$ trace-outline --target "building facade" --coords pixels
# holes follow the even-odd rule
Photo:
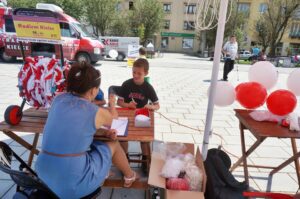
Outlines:
[[[248,12],[249,13],[248,17],[247,24],[244,28],[246,34],[245,39],[245,43],[244,47],[249,49],[253,46],[258,43],[258,35],[255,29],[255,24],[259,18],[260,14],[264,13],[268,8],[268,3],[267,5],[268,0],[238,0],[238,11]],[[294,17],[290,20],[289,24],[286,29],[279,46],[277,46],[276,53],[279,57],[279,55],[285,56],[290,55],[300,54],[300,10],[299,10]]]
[[[154,36],[153,41],[156,49],[172,52],[195,53],[201,52],[201,46],[200,33],[195,28],[195,24],[194,17],[198,0],[159,0],[162,4],[165,15],[162,30]],[[258,43],[258,36],[255,28],[255,24],[259,17],[259,15],[267,10],[267,4],[268,0],[236,0],[237,4],[237,10],[240,12],[247,12],[248,14],[247,22],[243,28],[245,35],[243,43],[243,49],[250,50],[252,46]],[[277,48],[277,55],[289,55],[300,54],[300,8],[299,11],[296,15],[290,22],[282,38],[282,42]],[[134,5],[134,0],[124,0],[120,5],[122,10],[133,9]],[[236,12],[233,9],[232,12]]]

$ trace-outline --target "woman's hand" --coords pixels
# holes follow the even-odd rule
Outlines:
[[[108,129],[110,130],[106,131],[106,135],[105,136],[113,140],[115,140],[117,137],[117,131],[114,129]]]

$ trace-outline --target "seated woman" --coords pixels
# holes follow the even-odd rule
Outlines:
[[[97,130],[102,126],[110,126],[113,118],[117,117],[117,113],[115,107],[115,100],[114,96],[110,96],[109,103],[110,107],[109,110],[103,109],[92,103],[98,93],[101,79],[100,72],[90,65],[83,63],[75,63],[71,68],[68,74],[67,83],[67,92],[56,97],[53,102],[44,128],[43,137],[42,148],[37,160],[35,167],[40,178],[61,198],[80,198],[90,194],[96,190],[104,181],[110,170],[112,162],[124,175],[124,187],[130,187],[132,183],[136,180],[136,174],[130,167],[127,158],[118,141],[113,141],[103,142],[94,140],[94,136]],[[110,130],[104,134],[112,140],[116,138],[115,130]]]

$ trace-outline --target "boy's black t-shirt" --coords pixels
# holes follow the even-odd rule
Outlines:
[[[158,98],[154,89],[152,86],[152,85],[145,81],[144,82],[142,85],[138,85],[134,83],[133,79],[129,79],[122,84],[120,91],[120,98],[123,98],[125,103],[129,103],[133,100],[132,99],[137,103],[137,108],[142,108],[147,104],[148,104],[149,99],[152,103],[154,103],[158,102]]]

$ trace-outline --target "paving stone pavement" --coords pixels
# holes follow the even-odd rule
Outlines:
[[[182,54],[165,53],[163,58],[150,59],[150,80],[156,91],[160,100],[161,108],[155,115],[155,139],[166,141],[173,141],[193,143],[201,147],[206,116],[206,110],[208,101],[207,96],[207,92],[211,75],[212,62]],[[241,148],[238,121],[234,115],[233,108],[241,108],[237,102],[228,107],[215,107],[212,127],[214,132],[222,136],[222,140],[219,137],[212,135],[210,141],[210,148],[216,147],[220,145],[222,141],[223,146],[226,150],[235,155],[231,157],[233,162],[237,160],[235,156],[241,156]],[[0,117],[2,122],[5,109],[10,105],[17,104],[21,104],[22,99],[18,96],[17,81],[17,75],[21,63],[13,64],[8,64],[0,63]],[[249,157],[249,163],[258,164],[276,165],[290,157],[291,151],[290,140],[268,139]],[[110,85],[119,85],[125,80],[131,77],[131,69],[126,67],[126,62],[118,62],[108,60],[99,62],[96,66],[102,72],[102,82],[101,87],[105,92]],[[290,165],[274,175],[271,188],[268,190],[289,193],[296,193],[298,186],[294,163]],[[250,185],[255,189],[265,191],[268,187],[268,170],[264,169],[249,168],[250,178]],[[240,83],[248,81],[248,73],[249,65],[241,65],[237,64],[234,71],[229,74],[229,81],[235,86]],[[15,189],[15,186],[8,176],[0,172],[0,198],[11,198]],[[143,198],[144,193],[140,191],[135,191],[126,189],[114,190],[113,198]],[[0,140],[9,144],[23,159],[27,159],[28,153],[24,148],[0,132]],[[278,68],[279,80],[275,89],[280,88],[286,88],[286,82],[288,75],[292,70],[288,68]],[[239,180],[243,180],[243,169],[240,167],[235,170],[234,174]],[[255,140],[251,133],[247,133],[246,138],[246,145],[249,147]],[[101,198],[108,198],[112,190],[106,188]],[[28,140],[32,140],[34,135],[23,133],[22,136]],[[193,129],[186,128],[178,125],[180,123],[192,127]],[[219,76],[221,78],[223,65],[221,62]],[[39,145],[40,147],[41,138],[39,138]],[[165,115],[169,120],[165,119]],[[297,110],[300,110],[298,105]]]

